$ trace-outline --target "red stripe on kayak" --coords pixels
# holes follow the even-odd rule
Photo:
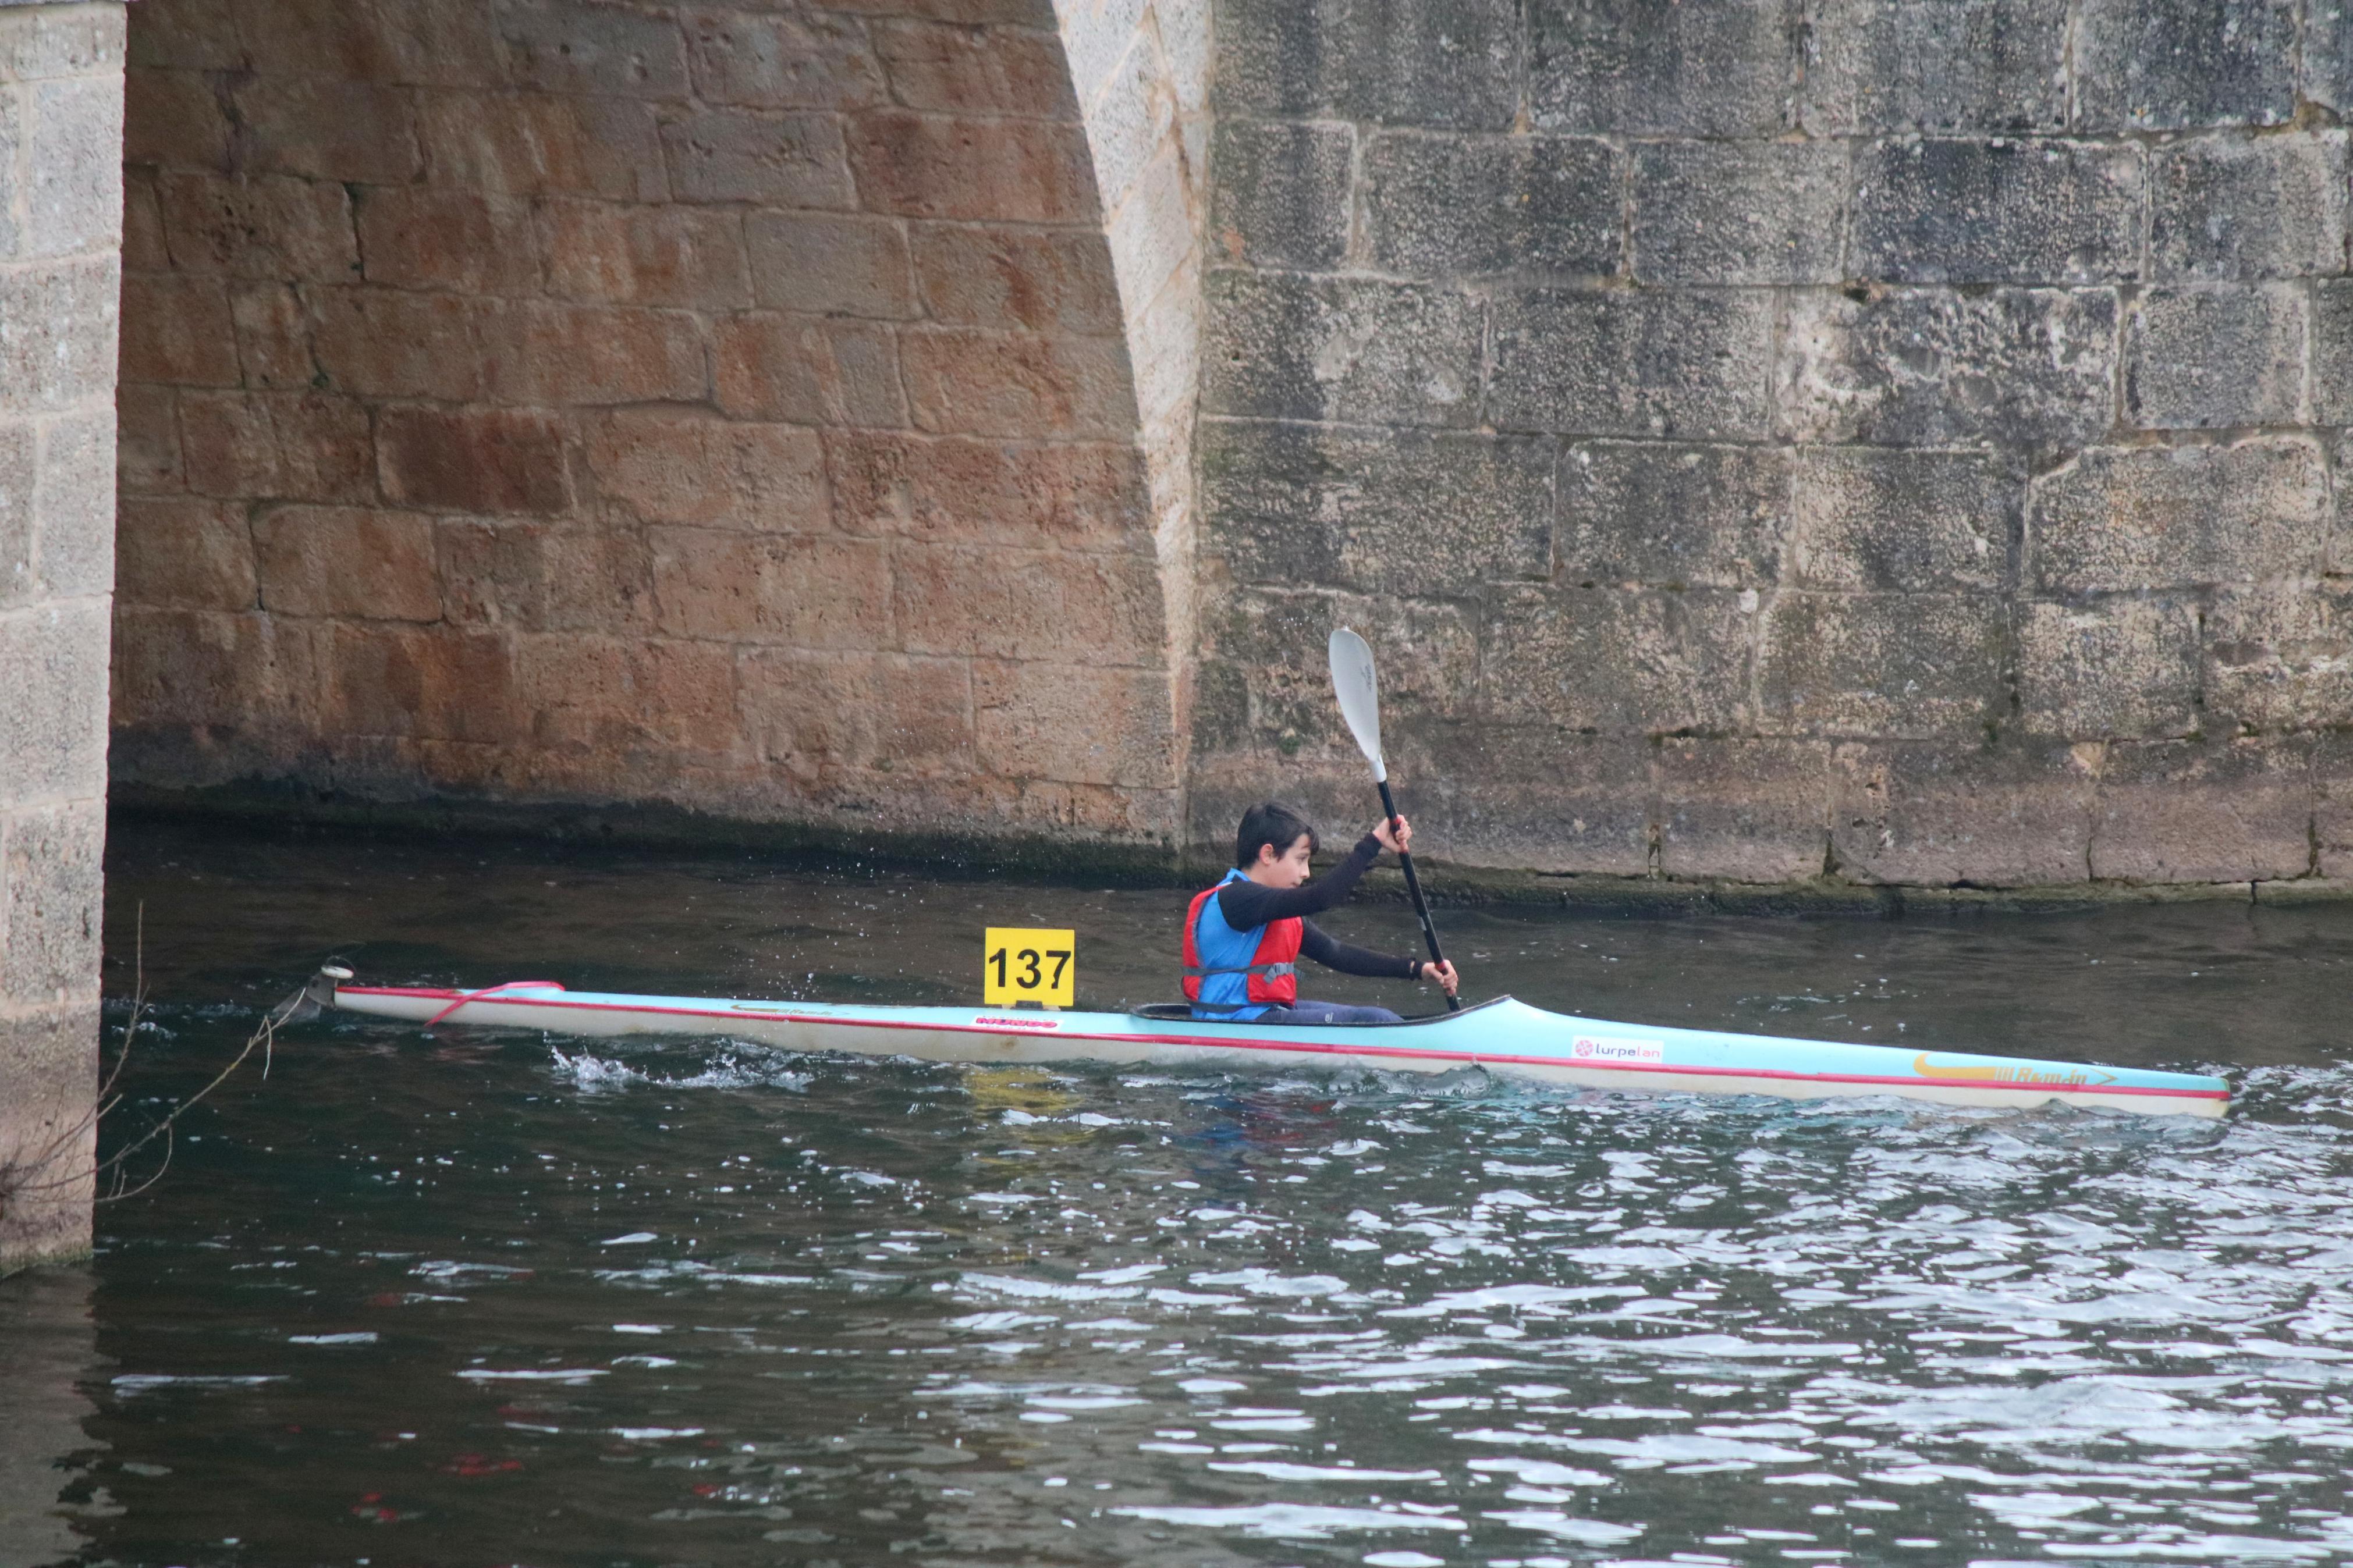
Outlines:
[[[458,999],[426,1021],[424,1026],[429,1028],[470,1003],[493,996],[501,992],[522,989],[565,989],[557,983],[525,980],[502,983],[473,992],[459,994]]]
[[[2073,1092],[2228,1100],[2230,1091],[2123,1085],[2031,1085],[1889,1075],[1811,1073],[1784,1069],[1713,1068],[1701,1066],[1575,1061],[1551,1057],[1495,1053],[1474,1053],[1303,1041],[1277,1043],[1259,1038],[1240,1041],[1166,1035],[1065,1033],[954,1024],[751,1011],[741,1008],[716,1010],[550,999],[485,996],[488,1005],[525,1005],[705,1018],[741,1019],[827,1026],[979,1034],[984,1036],[1187,1046],[1203,1048],[1272,1050],[1303,1054],[1327,1054],[1572,1068],[1582,1069],[1763,1079],[1799,1081],[1988,1089],[2011,1092]],[[341,986],[338,993],[471,1002],[477,994],[448,989]]]

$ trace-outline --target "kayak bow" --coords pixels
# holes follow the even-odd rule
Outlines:
[[[1800,1100],[1883,1093],[1948,1105],[2021,1108],[2048,1102],[2121,1111],[2221,1117],[2228,1109],[2229,1085],[2214,1076],[1624,1024],[1552,1014],[1505,996],[1450,1014],[1388,1026],[1283,1026],[1192,1019],[1180,1005],[1124,1013],[792,1003],[572,992],[554,981],[514,981],[480,989],[353,985],[349,971],[329,968],[311,983],[310,997],[326,1007],[421,1023],[538,1029],[581,1037],[723,1035],[791,1050],[839,1051],[974,1064],[1092,1061],[1163,1066],[1318,1065],[1435,1073],[1474,1066],[1504,1077],[1592,1089],[1769,1095]]]

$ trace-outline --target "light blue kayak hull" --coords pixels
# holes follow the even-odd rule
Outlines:
[[[2050,1102],[2141,1114],[2224,1115],[2230,1089],[2222,1079],[2203,1075],[1625,1024],[1553,1014],[1505,997],[1443,1016],[1391,1026],[1303,1026],[1168,1019],[1130,1014],[787,1003],[572,992],[551,981],[511,982],[477,990],[360,985],[323,975],[311,993],[324,1005],[426,1024],[539,1029],[575,1036],[726,1036],[791,1050],[841,1051],[980,1065],[1088,1061],[1166,1066],[1356,1068],[1437,1073],[1473,1066],[1502,1076],[1592,1089],[1764,1095],[1804,1099],[1888,1094],[1950,1105],[2020,1108]]]

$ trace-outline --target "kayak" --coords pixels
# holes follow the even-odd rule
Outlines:
[[[969,1064],[1036,1064],[1084,1061],[1156,1066],[1351,1068],[1433,1073],[1474,1067],[1505,1078],[1595,1089],[1766,1095],[1799,1100],[1885,1094],[1947,1105],[2021,1108],[2050,1103],[2126,1112],[2221,1117],[2231,1091],[2222,1079],[2186,1073],[1609,1022],[1551,1013],[1506,996],[1438,1016],[1389,1025],[1300,1026],[1193,1019],[1184,1004],[1157,1005],[1125,1013],[758,1001],[575,992],[552,980],[512,981],[478,989],[352,984],[348,970],[323,969],[307,993],[319,1005],[435,1026],[454,1025],[543,1030],[579,1037],[723,1036],[796,1051],[836,1051]]]

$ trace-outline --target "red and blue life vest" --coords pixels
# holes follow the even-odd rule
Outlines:
[[[1296,961],[1303,938],[1303,920],[1295,916],[1238,931],[1227,924],[1215,895],[1226,885],[1244,876],[1237,868],[1218,884],[1194,897],[1182,935],[1183,993],[1199,1016],[1246,1021],[1262,1015],[1270,1005],[1290,1005],[1297,1001]]]

